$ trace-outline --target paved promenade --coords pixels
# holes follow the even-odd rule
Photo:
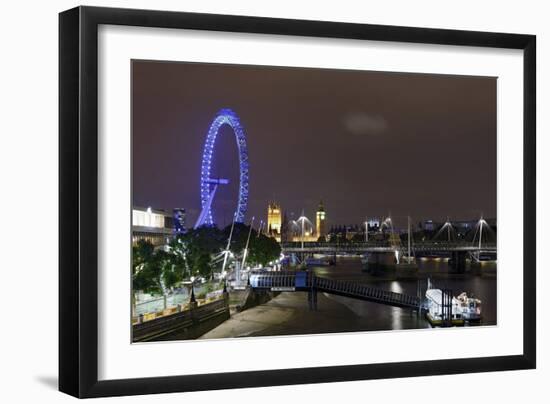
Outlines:
[[[265,304],[252,308],[236,314],[219,326],[199,338],[212,338],[241,337],[260,336],[309,334],[352,331],[365,330],[369,328],[367,318],[358,316],[344,305],[320,293],[318,295],[318,310],[309,312],[306,293],[284,292]]]

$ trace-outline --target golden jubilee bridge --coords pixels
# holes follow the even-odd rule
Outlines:
[[[283,255],[297,254],[302,256],[314,254],[337,255],[341,253],[346,254],[391,253],[404,256],[449,254],[456,255],[469,255],[474,261],[479,261],[480,257],[485,254],[496,256],[497,251],[496,234],[482,217],[475,226],[471,240],[459,239],[454,225],[448,220],[442,225],[431,240],[414,241],[409,224],[406,240],[402,240],[399,236],[396,241],[386,240],[367,240],[363,242],[325,243],[299,241],[295,242],[285,242],[281,244]],[[383,223],[391,223],[391,219],[387,218]]]
[[[392,253],[397,250],[401,251],[405,247],[401,245],[391,245],[387,242],[368,241],[370,242],[337,243],[295,242],[285,242],[281,244],[283,254],[296,253],[326,254],[351,253],[349,254],[377,253]],[[430,241],[414,242],[411,248],[414,253],[440,253],[455,252],[496,253],[497,249],[496,243],[482,243],[481,246],[468,242],[452,241],[448,242]]]

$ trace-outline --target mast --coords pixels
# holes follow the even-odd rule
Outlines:
[[[304,226],[305,218],[304,213],[302,210],[301,225],[301,248],[303,251],[304,247]]]
[[[243,257],[241,267],[244,271],[246,258],[247,256],[249,243],[251,235],[252,227],[253,227],[254,217],[252,217],[248,236],[245,248],[243,253]]]
[[[366,215],[365,220],[365,243],[368,243],[368,218]]]
[[[478,253],[478,261],[480,260],[481,250],[482,240],[482,236],[483,222],[483,217],[481,217],[479,224],[480,229],[479,236]]]
[[[408,261],[410,264],[411,256],[411,223],[410,216],[407,217],[408,221]]]
[[[229,237],[224,256],[224,259],[222,267],[222,273],[225,272],[225,268],[227,261],[228,256],[230,252],[230,245],[234,228],[236,214],[235,212],[232,223]]]

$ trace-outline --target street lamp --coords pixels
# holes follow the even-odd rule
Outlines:
[[[193,275],[191,278],[191,290],[190,303],[196,303],[196,300],[194,290],[194,282],[195,278]]]

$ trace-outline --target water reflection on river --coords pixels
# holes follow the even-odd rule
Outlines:
[[[481,325],[495,325],[497,320],[497,285],[496,262],[484,262],[476,274],[469,271],[465,274],[450,274],[447,260],[440,258],[424,258],[418,260],[418,279],[404,280],[394,280],[374,277],[363,271],[361,262],[358,258],[350,257],[339,257],[335,266],[313,267],[309,269],[320,276],[337,279],[357,281],[395,292],[416,295],[420,291],[423,298],[426,290],[428,276],[436,288],[447,288],[452,290],[455,296],[465,291],[469,295],[473,295],[482,300],[482,318]],[[332,299],[344,304],[358,316],[368,318],[369,330],[407,329],[416,328],[429,328],[429,324],[423,316],[418,316],[409,310],[337,296],[326,295]]]

